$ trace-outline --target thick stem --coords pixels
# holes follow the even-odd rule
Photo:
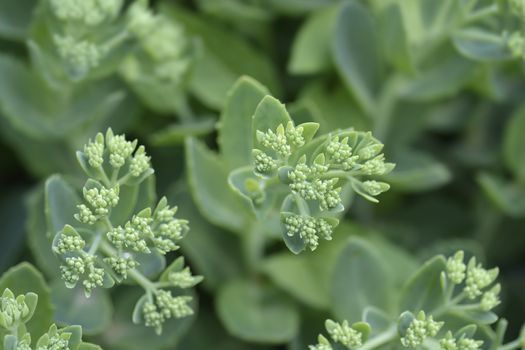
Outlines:
[[[136,269],[130,269],[128,272],[128,276],[134,280],[149,294],[157,289],[156,285]],[[103,240],[100,245],[100,251],[101,251],[108,256],[115,256],[119,253],[108,243]]]
[[[511,350],[519,348],[522,346],[522,342],[520,338],[517,339],[504,345],[503,345],[498,348],[498,350]]]
[[[369,350],[374,349],[387,343],[397,338],[398,337],[397,328],[394,324],[383,333],[382,333],[366,342],[361,348],[360,346],[360,350]]]

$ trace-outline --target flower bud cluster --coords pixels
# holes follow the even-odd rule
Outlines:
[[[447,260],[446,275],[450,282],[457,285],[464,283],[464,287],[463,291],[468,299],[473,300],[481,296],[479,305],[481,310],[486,311],[490,310],[500,303],[498,296],[501,289],[499,284],[494,285],[490,290],[484,290],[488,287],[496,280],[499,272],[498,268],[494,268],[489,270],[484,269],[481,264],[477,263],[474,256],[469,261],[467,266],[464,262],[464,255],[463,251],[458,251],[455,255]]]
[[[507,46],[511,53],[514,58],[516,58],[525,59],[525,39],[522,33],[518,31],[514,32],[508,36],[507,41]]]
[[[476,340],[472,339],[463,335],[458,339],[455,338],[449,330],[443,339],[439,340],[440,348],[442,350],[478,350],[482,345],[484,341]]]
[[[12,327],[24,322],[24,320],[31,312],[30,307],[25,303],[26,295],[19,295],[16,299],[14,295],[9,289],[5,289],[0,299],[0,326],[6,329],[11,329]]]
[[[146,174],[152,173],[150,158],[146,153],[145,149],[142,145],[137,148],[137,140],[128,141],[124,135],[114,135],[112,130],[108,129],[105,136],[101,133],[97,134],[94,140],[90,140],[84,147],[84,152],[79,154],[79,158],[87,160],[83,166],[89,174],[91,169],[95,170],[98,175],[97,179],[103,182],[107,182],[104,165],[109,165],[114,173],[119,174],[120,169],[125,168],[126,172],[122,176],[117,183],[124,179],[131,178],[138,178]]]
[[[53,324],[50,328],[48,332],[41,337],[37,343],[38,345],[35,350],[69,350],[69,341],[73,333],[66,332],[62,330],[57,328],[57,326]]]
[[[166,82],[180,83],[182,79],[189,67],[189,60],[188,56],[190,49],[190,44],[185,31],[180,25],[160,14],[153,14],[144,3],[136,2],[130,8],[128,12],[127,21],[128,30],[137,38],[142,49],[149,62],[144,62],[132,61],[132,64],[127,63],[125,73],[130,76],[139,75],[132,70],[147,70],[157,79]]]
[[[290,214],[284,219],[284,223],[286,230],[286,234],[291,237],[297,235],[299,235],[306,245],[313,251],[318,247],[320,238],[327,240],[332,240],[332,235],[333,227],[326,219],[309,216],[305,216]]]
[[[119,250],[126,249],[133,251],[147,254],[151,253],[151,248],[154,248],[162,254],[178,249],[177,241],[181,240],[188,230],[188,221],[175,218],[176,208],[170,208],[167,204],[166,198],[162,198],[153,214],[149,208],[142,211],[138,214],[133,216],[125,225],[116,227],[107,233],[108,240]]]
[[[96,26],[107,20],[114,19],[119,13],[123,3],[123,0],[50,0],[51,9],[56,17],[62,21],[75,22],[88,26]]]
[[[163,323],[172,318],[182,318],[194,314],[193,310],[189,304],[192,300],[192,296],[172,296],[170,291],[160,289],[154,292],[154,300],[149,300],[145,302],[142,308],[142,312],[145,324],[148,327],[153,327],[157,334],[161,334]]]
[[[405,347],[411,348],[415,348],[423,344],[424,340],[429,337],[435,337],[444,324],[444,322],[440,322],[434,321],[431,315],[427,317],[424,311],[420,311],[417,315],[412,321],[409,326],[406,330],[404,335],[400,338],[401,344]]]
[[[363,333],[363,329],[358,329],[354,323],[351,327],[346,319],[341,323],[336,322],[329,319],[325,323],[325,327],[333,342],[338,343],[350,350],[358,348],[363,345],[366,337]],[[318,340],[318,344],[309,346],[309,350],[332,350],[333,348],[328,339],[322,335],[319,335]],[[365,327],[369,327],[367,323]]]
[[[105,54],[102,48],[101,48],[94,43],[88,40],[77,39],[72,36],[55,34],[53,37],[54,44],[56,45],[57,51],[61,58],[66,62],[67,66],[73,67],[75,71],[85,72],[97,67],[101,59]]]
[[[169,274],[168,279],[171,284],[175,287],[183,288],[184,289],[193,287],[203,280],[202,276],[196,276],[192,275],[189,267],[187,267],[182,270],[178,272],[173,272]]]
[[[111,208],[115,207],[118,203],[119,199],[119,189],[118,185],[113,188],[107,188],[95,181],[93,181],[94,186],[90,188],[84,185],[83,192],[84,198],[87,204],[81,204],[77,206],[79,211],[74,217],[81,223],[92,225],[102,218],[109,216]]]
[[[279,160],[287,159],[292,153],[292,151],[304,146],[305,142],[303,135],[303,127],[299,126],[295,127],[292,121],[289,121],[286,126],[286,129],[281,123],[277,128],[275,132],[269,128],[266,132],[258,131],[256,133],[256,138],[261,145],[276,156],[277,156]]]
[[[80,280],[88,297],[96,287],[100,287],[104,285],[105,269],[96,266],[96,257],[83,252],[78,256],[64,258],[64,263],[60,266],[61,276],[65,282],[67,287],[73,288]]]

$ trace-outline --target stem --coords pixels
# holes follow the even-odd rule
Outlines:
[[[128,272],[128,276],[134,280],[145,290],[148,295],[151,295],[151,292],[157,289],[156,285],[136,269],[130,269]],[[108,256],[114,256],[118,255],[117,250],[113,248],[110,244],[106,242],[101,240],[99,246],[101,251]],[[104,217],[104,222],[108,229],[109,230],[113,230],[113,226],[108,217]]]
[[[488,6],[470,14],[466,17],[465,22],[465,23],[469,23],[484,19],[485,18],[490,16],[498,12],[498,8],[497,4],[493,4],[493,5]]]
[[[86,252],[90,255],[93,255],[97,250],[102,240],[102,232],[101,232],[96,235],[90,248],[88,252]]]
[[[310,216],[310,211],[306,203],[303,199],[303,198],[298,195],[299,194],[294,194],[294,198],[297,206],[301,215],[308,216]]]
[[[125,183],[131,176],[131,175],[132,174],[128,173],[117,181],[117,185],[119,185],[119,186]]]
[[[119,183],[117,182],[120,169],[121,168],[117,168],[113,170],[111,178],[111,184],[114,185]]]
[[[105,171],[101,166],[98,170],[99,174],[101,175],[101,179],[105,186],[109,188],[111,187],[111,182],[108,177]]]
[[[513,341],[503,345],[502,346],[497,349],[499,350],[512,350],[521,347],[521,339],[519,338]]]
[[[397,332],[397,328],[394,324],[384,332],[366,342],[359,350],[369,350],[374,349],[389,342],[393,340],[398,336]],[[510,349],[506,349],[504,350],[508,350]]]
[[[454,298],[450,300],[441,306],[437,308],[432,312],[431,313],[433,316],[437,318],[441,316],[457,306],[466,296],[464,292],[461,292]]]
[[[128,272],[128,276],[134,280],[149,294],[157,289],[156,285],[136,269],[130,269]],[[108,256],[113,256],[119,254],[111,245],[106,242],[102,241],[100,245],[100,250]]]
[[[244,256],[249,272],[254,274],[258,271],[260,264],[260,260],[262,259],[264,250],[265,242],[264,232],[261,230],[259,225],[255,224],[250,227],[250,228],[243,236],[242,245]]]

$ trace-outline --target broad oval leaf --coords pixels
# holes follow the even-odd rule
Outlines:
[[[228,282],[219,292],[216,306],[219,317],[228,331],[233,335],[247,341],[270,343],[284,343],[291,340],[298,333],[299,323],[299,315],[293,304],[271,287],[242,280]]]
[[[387,269],[386,263],[382,258],[381,252],[375,248],[373,244],[361,238],[353,237],[348,240],[347,245],[340,255],[337,262],[332,278],[332,303],[331,307],[333,312],[338,318],[347,320],[351,322],[361,321],[362,316],[365,309],[372,306],[384,311],[391,311],[390,300],[393,294],[392,282]]]
[[[250,209],[248,204],[244,202],[231,190],[227,184],[227,180],[228,174],[224,164],[218,156],[208,149],[199,141],[192,138],[188,138],[185,143],[186,149],[186,159],[188,171],[188,180],[194,200],[202,215],[215,224],[238,233],[242,233],[246,226],[246,221],[250,214]]]
[[[250,77],[241,77],[229,91],[226,104],[220,118],[218,134],[218,141],[222,157],[231,169],[251,164],[251,152],[253,147],[253,143],[251,135],[252,131],[252,118],[258,105],[264,96],[268,94],[268,89]]]
[[[524,138],[525,130],[525,105],[515,112],[507,123],[504,133],[503,148],[503,158],[507,166],[519,180],[525,180],[525,136]]]
[[[334,63],[348,89],[355,97],[364,111],[371,115],[375,109],[375,97],[379,87],[380,81],[381,61],[378,50],[378,46],[374,21],[368,9],[358,1],[347,1],[343,6],[338,16],[331,47]]]
[[[7,288],[11,290],[15,296],[31,292],[38,295],[38,302],[32,318],[26,325],[28,331],[32,334],[40,335],[46,332],[53,321],[53,308],[51,300],[50,290],[45,281],[41,273],[29,263],[24,262],[13,267],[4,273],[0,279],[0,294]]]
[[[445,299],[443,291],[441,287],[440,278],[442,272],[446,270],[446,262],[444,257],[440,255],[428,261],[418,270],[414,274],[404,287],[400,302],[400,310],[408,310],[414,312],[424,311],[431,312],[440,305],[444,303]]]
[[[69,325],[78,325],[82,327],[83,333],[88,334],[98,334],[105,330],[111,323],[112,309],[112,304],[107,290],[99,288],[94,291],[89,298],[86,298],[83,288],[79,285],[73,289],[66,288],[63,281],[59,279],[52,284],[52,299],[55,310],[55,321],[62,326]]]

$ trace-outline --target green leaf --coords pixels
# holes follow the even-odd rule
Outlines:
[[[241,38],[217,24],[200,16],[196,16],[183,8],[164,3],[161,7],[161,12],[183,25],[188,32],[201,40],[203,45],[202,50],[194,65],[190,82],[190,91],[206,105],[217,110],[223,107],[227,98],[227,92],[237,79],[244,75],[251,76],[267,86],[274,93],[278,94],[279,86],[276,72],[268,59],[262,51],[257,51]]]
[[[102,341],[108,349],[121,350],[137,350],[150,349],[155,350],[176,348],[176,345],[191,326],[195,319],[195,315],[178,319],[170,319],[164,323],[162,336],[158,336],[152,328],[131,323],[131,319],[135,305],[144,292],[141,288],[135,288],[133,289],[128,289],[116,295],[114,307],[115,311],[111,327],[106,328],[106,332],[102,334]],[[195,311],[197,302],[194,295],[194,299],[191,303],[191,306]],[[172,295],[176,296],[177,292]]]
[[[477,180],[485,194],[495,206],[506,214],[513,217],[519,217],[525,214],[525,186],[517,183],[506,181],[497,176],[486,173],[482,173],[478,175]]]
[[[188,192],[189,191],[185,182],[179,182],[169,193],[168,198],[175,203],[184,203],[184,205],[180,206],[178,212],[180,216],[189,220],[191,228],[190,232],[181,242],[182,249],[184,254],[192,263],[195,268],[195,272],[204,277],[203,285],[209,289],[214,290],[227,281],[240,275],[243,271],[244,266],[238,262],[242,261],[241,252],[240,241],[230,234],[221,230],[217,227],[212,225],[200,214]]]
[[[270,343],[284,343],[291,340],[298,333],[299,323],[299,316],[294,306],[275,290],[270,287],[240,280],[227,283],[220,291],[216,303],[217,312],[226,329],[233,335],[247,341]]]
[[[15,296],[31,292],[38,295],[38,302],[33,316],[30,321],[26,324],[28,332],[32,334],[39,335],[47,332],[49,326],[53,321],[53,307],[51,301],[50,291],[41,273],[37,270],[31,264],[24,262],[13,267],[3,274],[0,280],[0,291],[4,291],[7,287],[12,291]]]
[[[79,285],[73,289],[66,288],[63,280],[59,279],[52,284],[51,290],[53,305],[55,309],[55,322],[60,325],[80,325],[85,334],[98,334],[105,330],[111,324],[112,310],[112,304],[107,290],[98,288],[94,291],[89,298],[86,298],[83,288]]]
[[[73,216],[77,211],[77,205],[80,204],[80,199],[71,186],[59,175],[55,175],[46,180],[45,191],[45,211],[47,219],[47,224],[49,233],[54,236],[54,234],[62,229],[67,224],[77,223]]]
[[[363,115],[356,104],[352,99],[348,91],[343,87],[338,85],[334,87],[327,83],[323,82],[314,82],[303,89],[299,99],[313,110],[313,120],[320,124],[320,134],[325,134],[337,129],[345,129],[351,127],[359,131],[367,131],[371,129],[372,120]]]
[[[272,279],[274,283],[295,297],[308,305],[316,308],[325,309],[328,307],[330,300],[330,295],[321,280],[322,277],[319,272],[317,261],[313,260],[310,256],[298,255],[292,255],[287,252],[273,255],[265,259],[262,264],[262,271]]]
[[[503,35],[497,34],[497,35],[479,28],[466,28],[456,32],[453,38],[453,42],[456,48],[461,54],[470,59],[486,62],[487,61],[498,61],[511,59],[512,57],[510,50],[508,49],[507,42]]]
[[[404,24],[403,15],[400,8],[400,4],[396,2],[391,2],[384,7],[379,15],[379,25],[381,44],[386,58],[394,67],[402,72],[410,74],[414,73],[415,69],[409,45],[408,36]]]
[[[24,245],[26,236],[24,228],[27,218],[27,209],[24,201],[25,191],[18,188],[12,189],[5,189],[0,200],[0,222],[2,222],[2,229],[0,233],[0,239],[2,243],[0,250],[0,270],[5,271],[8,267],[13,265],[16,261],[17,257]]]
[[[26,223],[26,226],[28,234],[28,241],[29,247],[37,263],[48,276],[58,277],[60,273],[59,268],[59,262],[52,250],[52,243],[53,237],[50,233],[48,235],[45,211],[45,199],[43,185],[34,190],[28,198],[27,204],[28,208],[28,219]]]
[[[23,0],[19,1],[5,0],[0,0],[0,37],[22,41],[26,39],[34,8],[37,2],[36,0]]]
[[[450,172],[446,166],[434,159],[429,154],[416,151],[405,150],[396,157],[390,158],[396,165],[395,169],[389,174],[385,176],[385,181],[389,183],[393,189],[408,192],[416,192],[430,190],[444,185],[450,181],[452,176]]]
[[[512,115],[505,128],[503,143],[503,158],[508,168],[511,170],[518,180],[525,181],[525,139],[523,136],[525,132],[525,107],[521,107]]]
[[[390,311],[390,299],[393,294],[391,278],[388,273],[387,267],[379,251],[369,242],[360,238],[353,237],[348,240],[349,241],[339,257],[332,278],[332,310],[339,319],[345,319],[351,322],[356,322],[361,320],[365,308],[373,306],[382,310]]]
[[[36,140],[60,139],[93,125],[108,118],[125,100],[126,95],[120,82],[116,79],[107,79],[95,85],[91,84],[81,85],[65,93],[64,89],[58,89],[54,90],[38,75],[21,62],[6,55],[0,55],[0,104],[0,110],[12,128],[26,136]]]
[[[333,34],[335,23],[340,6],[334,5],[315,12],[310,15],[301,27],[294,40],[290,60],[288,64],[288,71],[293,74],[312,74],[327,71],[332,65],[331,59],[330,44],[330,40]]]
[[[425,311],[430,312],[445,302],[443,291],[440,284],[440,277],[442,272],[446,270],[446,262],[444,256],[437,256],[426,262],[412,277],[405,286],[402,293],[400,303],[400,310],[408,310],[414,312]]]
[[[211,133],[215,128],[216,120],[212,117],[207,117],[188,123],[178,123],[163,128],[155,133],[151,134],[150,139],[153,144],[159,146],[165,146],[182,144],[187,136],[202,136]]]
[[[454,96],[474,78],[476,70],[476,66],[470,61],[452,52],[446,51],[443,58],[438,56],[432,64],[424,69],[417,75],[413,78],[406,78],[399,90],[399,94],[404,98],[411,101],[420,101],[427,102]]]
[[[252,134],[254,145],[258,144],[256,137],[256,131],[266,132],[270,129],[274,132],[281,123],[284,128],[291,119],[286,109],[285,105],[275,98],[269,95],[264,97],[258,105],[253,116],[252,130]]]
[[[241,77],[229,91],[227,100],[219,122],[218,141],[222,157],[231,169],[251,164],[251,153],[253,146],[251,134],[252,130],[252,118],[258,105],[264,96],[268,94],[268,90],[256,81],[248,77]]]
[[[103,349],[99,346],[94,344],[88,343],[83,343],[85,342],[81,343],[77,349],[78,350],[101,350]]]
[[[228,174],[224,164],[218,156],[208,149],[199,141],[192,138],[188,138],[185,143],[186,149],[186,159],[188,171],[188,179],[194,200],[202,215],[215,224],[238,233],[243,233],[246,226],[246,221],[249,215],[249,210],[231,189],[227,185],[227,178]]]
[[[338,16],[335,29],[335,33],[332,39],[331,46],[333,58],[337,69],[348,89],[354,96],[362,108],[367,114],[372,115],[375,108],[375,97],[380,83],[381,61],[378,50],[378,45],[376,37],[376,28],[372,17],[367,8],[357,1],[347,1],[343,6]]]

